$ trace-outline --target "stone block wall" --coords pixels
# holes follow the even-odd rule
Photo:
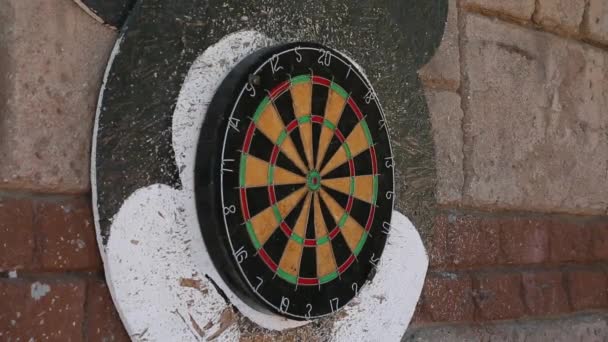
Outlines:
[[[438,53],[421,72],[432,117],[438,170],[437,198],[441,205],[428,246],[430,269],[414,320],[405,339],[414,341],[455,340],[603,340],[608,338],[608,191],[608,45],[599,32],[607,33],[608,1],[522,0],[451,0],[446,33]]]
[[[449,18],[442,45],[433,60],[420,71],[432,117],[438,173],[437,198],[440,206],[427,245],[431,263],[426,284],[406,340],[602,340],[608,338],[608,75],[608,0],[450,0]],[[0,0],[0,47],[0,75],[0,340],[26,340],[119,341],[128,340],[108,293],[97,248],[90,203],[89,156],[94,111],[103,71],[117,33],[86,15],[72,0]]]

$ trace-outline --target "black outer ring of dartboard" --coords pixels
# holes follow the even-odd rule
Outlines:
[[[200,134],[197,152],[195,170],[195,193],[198,216],[204,240],[210,256],[219,274],[237,296],[247,304],[260,311],[268,313],[272,312],[298,320],[308,319],[303,317],[281,312],[255,293],[246,279],[232,253],[230,246],[230,240],[224,222],[222,200],[222,185],[220,180],[224,143],[223,139],[228,126],[228,119],[243,86],[248,80],[249,74],[255,70],[276,53],[300,46],[306,46],[329,51],[336,56],[344,58],[342,54],[319,44],[311,43],[290,43],[260,50],[250,55],[240,62],[236,66],[226,77],[218,88],[209,106]],[[366,80],[361,79],[363,84],[371,90],[371,87]],[[371,279],[375,275],[373,271],[367,274],[367,279]],[[390,184],[392,190],[392,171],[391,169]],[[332,312],[328,312],[314,317],[320,317]],[[390,148],[390,141],[387,141],[391,155]],[[383,246],[378,253],[382,253]],[[392,212],[392,199],[390,208]]]
[[[197,147],[195,167],[195,195],[198,219],[202,235],[209,255],[216,269],[225,282],[238,297],[248,305],[260,311],[269,313],[268,309],[256,300],[255,294],[251,294],[249,286],[242,276],[231,252],[226,246],[229,246],[229,238],[225,232],[221,194],[221,181],[217,171],[220,170],[224,135],[227,127],[230,110],[234,104],[234,100],[238,95],[243,84],[248,81],[248,71],[264,60],[266,55],[272,53],[273,48],[264,48],[248,56],[234,67],[225,78],[217,89],[208,107],[200,133]]]

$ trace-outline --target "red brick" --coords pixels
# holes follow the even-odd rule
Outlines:
[[[598,260],[608,260],[608,223],[604,222],[599,223],[592,224],[592,253],[594,258]]]
[[[429,313],[425,310],[425,300],[423,295],[422,295],[419,300],[416,306],[410,325],[414,326],[421,325],[427,323],[432,322],[432,318],[431,318]]]
[[[56,202],[40,202],[36,209],[36,221],[40,231],[41,261],[44,270],[95,270],[101,267],[100,257],[98,253],[90,201],[82,196],[71,200]]]
[[[493,218],[468,216],[458,216],[453,218],[448,217],[451,224],[449,226],[447,247],[451,262],[455,265],[461,267],[472,266],[495,265],[497,260],[499,249],[499,229],[498,220]]]
[[[20,200],[5,198],[0,198],[0,271],[30,268],[34,262],[34,245],[33,222],[33,208],[30,200]]]
[[[602,270],[573,270],[568,273],[568,282],[570,299],[573,307],[576,310],[599,308],[608,308],[608,277]]]
[[[119,317],[107,287],[104,282],[90,282],[87,293],[87,324],[86,328],[87,336],[87,341],[130,341],[129,337]]]
[[[518,218],[504,220],[501,226],[501,232],[500,243],[504,258],[503,262],[509,264],[527,264],[542,263],[548,258],[549,250],[549,240],[546,226],[548,221],[536,219]]]
[[[563,284],[563,276],[561,272],[557,271],[540,271],[536,272],[526,272],[522,275],[522,279],[524,291],[524,300],[530,314],[535,315],[548,315],[569,312],[569,307],[567,294]]]
[[[473,319],[474,309],[474,305],[472,295],[472,282],[469,276],[465,274],[443,273],[430,273],[427,277],[423,291],[424,295],[424,308],[434,322],[469,321]]]
[[[479,310],[479,319],[486,320],[512,319],[521,317],[525,314],[525,310],[521,295],[521,275],[517,273],[484,273],[475,276],[474,287],[474,298]]]
[[[27,341],[31,340],[42,341],[83,341],[83,335],[82,325],[84,317],[85,282],[81,280],[42,280],[34,281],[19,279],[1,279],[0,285],[0,341]]]
[[[591,242],[591,229],[582,225],[573,223],[555,220],[550,230],[551,260],[555,262],[582,262],[590,260]]]
[[[450,258],[447,253],[447,244],[449,224],[447,215],[437,215],[435,218],[431,241],[430,242],[428,251],[429,257],[429,268],[436,268],[444,265],[450,261]]]

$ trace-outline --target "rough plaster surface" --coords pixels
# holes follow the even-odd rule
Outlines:
[[[515,209],[595,214],[605,213],[608,207],[608,137],[606,133],[608,122],[606,111],[608,104],[608,55],[602,50],[551,35],[475,15],[466,15],[464,57],[466,78],[464,104],[465,111],[464,128],[464,202],[471,205]]]
[[[93,115],[103,69],[110,49],[115,39],[115,32],[94,21],[71,1],[21,0],[0,0],[0,9],[0,114],[0,188],[54,192],[83,192],[89,189],[89,172],[88,163]]]
[[[448,0],[448,12],[447,21],[444,34],[440,45],[435,54],[427,64],[420,69],[419,74],[424,83],[425,87],[454,90],[458,89],[460,85],[460,76],[461,78],[459,43],[458,18],[457,0]]]
[[[416,342],[432,341],[437,342],[466,341],[542,342],[546,341],[565,342],[581,341],[592,342],[605,342],[608,335],[608,314],[588,314],[549,320],[535,320],[523,322],[512,322],[488,324],[482,326],[460,325],[420,328],[412,329],[404,336],[403,341]]]
[[[585,35],[589,38],[603,44],[608,44],[608,0],[589,0],[589,6],[587,12],[587,17],[584,26]]]
[[[463,171],[463,139],[462,126],[463,114],[460,97],[457,93],[449,91],[442,91],[427,89],[425,93],[429,106],[429,110],[431,114],[431,120],[433,128],[433,134],[436,147],[436,160],[438,177],[436,194],[438,203],[444,204],[455,203],[459,203],[462,198],[462,189],[464,180]]]

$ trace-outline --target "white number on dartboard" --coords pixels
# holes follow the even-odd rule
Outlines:
[[[222,162],[221,172],[223,173],[228,172],[232,173],[233,171],[233,170],[226,167],[226,164],[234,162],[234,159],[223,159]]]
[[[331,52],[323,50],[321,50],[321,55],[318,59],[318,63],[325,66],[330,66],[331,62]]]
[[[335,312],[339,307],[339,298],[337,297],[330,300],[330,305],[332,312]]]
[[[279,56],[278,55],[274,55],[271,60],[270,62],[272,71],[273,74],[283,69],[283,67],[278,65],[279,60]]]
[[[299,64],[302,60],[302,55],[298,52],[299,48],[296,47],[294,50],[294,51],[297,56],[296,55],[296,60]]]
[[[247,83],[245,86],[245,90],[250,93],[250,97],[254,97],[256,96],[256,92],[255,88],[251,83]]]
[[[259,282],[255,288],[255,290],[257,293],[259,289],[263,283],[263,278],[262,278],[258,276],[256,276],[256,279],[260,281]]]
[[[307,312],[305,315],[305,318],[309,318],[311,317],[311,313],[312,309],[313,308],[311,304],[307,304],[306,306]]]
[[[242,245],[234,254],[234,255],[236,259],[239,264],[243,262],[244,260],[248,258],[248,254]]]
[[[349,64],[349,68],[346,74],[345,79],[348,78],[352,69],[352,66],[350,65]]]
[[[367,104],[371,103],[374,99],[374,92],[371,90],[370,89],[366,95],[365,94],[364,100],[366,104]]]
[[[236,209],[235,205],[231,205],[231,206],[223,208],[224,214],[224,216],[228,216],[227,215],[236,213]]]
[[[280,305],[279,311],[284,313],[288,310],[290,302],[288,298],[286,297],[282,297]]]
[[[358,293],[358,284],[356,283],[352,283],[351,288],[354,291],[355,295],[356,297]]]
[[[393,168],[394,164],[394,162],[393,157],[386,157],[385,160],[385,166],[388,168]]]
[[[240,121],[239,119],[234,118],[230,117],[228,125],[229,125],[229,128],[231,128],[237,131],[238,132],[240,132],[238,128],[238,125]]]
[[[369,260],[370,264],[371,264],[375,267],[379,266],[378,265],[379,259],[380,261],[379,257],[375,257],[375,253],[373,253]]]
[[[382,223],[382,233],[387,234],[389,234],[390,230],[393,227],[386,221]]]
[[[391,199],[393,198],[394,192],[392,191],[387,191],[385,195],[386,198],[390,200]]]

